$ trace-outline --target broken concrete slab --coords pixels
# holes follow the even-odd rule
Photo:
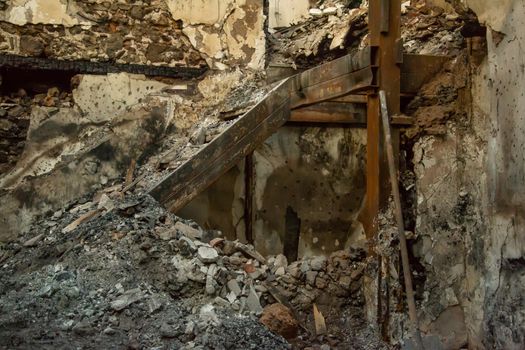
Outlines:
[[[213,248],[208,246],[200,246],[197,251],[197,255],[200,261],[204,262],[205,263],[212,263],[216,262],[219,258],[219,256],[216,249]]]

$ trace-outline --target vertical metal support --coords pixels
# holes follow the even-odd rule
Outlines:
[[[363,223],[369,246],[369,254],[375,254],[374,248],[376,244],[378,227],[377,224],[377,214],[380,208],[380,188],[381,184],[380,173],[381,162],[380,147],[380,118],[379,120],[380,106],[378,94],[372,93],[367,96],[367,136],[366,193],[366,215],[363,216]]]
[[[254,243],[253,230],[253,203],[255,180],[255,169],[254,164],[253,153],[252,153],[245,157],[245,165],[244,169],[245,173],[245,193],[244,210],[245,232],[246,239],[248,243],[252,244]]]
[[[385,92],[380,90],[379,94],[381,110],[382,122],[386,151],[389,165],[389,172],[395,207],[395,215],[398,232],[402,262],[404,279],[410,318],[416,343],[419,349],[423,349],[423,345],[420,333],[414,293],[412,282],[412,276],[409,261],[407,244],[401,205],[401,200],[398,182],[398,173],[396,163],[394,157],[390,124],[387,108]]]
[[[386,156],[382,148],[380,106],[378,94],[379,90],[384,90],[390,115],[400,114],[400,87],[401,73],[399,63],[401,0],[369,0],[369,25],[372,60],[377,66],[375,80],[377,89],[368,95],[367,132],[367,185],[366,210],[365,215],[361,215],[370,247],[369,251],[371,255],[375,255],[374,248],[377,243],[378,226],[377,221],[379,212],[386,207],[390,187],[388,183],[388,168]],[[389,341],[389,283],[388,278],[383,279],[382,273],[380,268],[377,289],[378,321],[384,340]],[[392,137],[394,143],[398,148],[399,131],[394,129]],[[379,262],[378,266],[382,266],[384,262],[378,256]]]

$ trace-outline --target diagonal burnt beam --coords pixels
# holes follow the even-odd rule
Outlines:
[[[280,127],[289,120],[290,112],[290,101],[289,96],[291,85],[291,80],[287,79],[274,88],[265,98],[191,158],[153,187],[149,192],[154,198],[174,212],[182,208],[226,172],[251,153]]]
[[[172,211],[176,212],[187,204],[197,195],[203,191],[223,174],[234,166],[261,144],[279,128],[289,121],[292,108],[319,102],[334,98],[369,87],[373,79],[373,74],[370,64],[370,56],[368,50],[363,50],[354,55],[349,55],[284,80],[268,93],[266,97],[216,138],[191,158],[153,187],[149,192],[156,199]]]

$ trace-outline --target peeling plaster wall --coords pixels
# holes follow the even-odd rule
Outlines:
[[[416,233],[419,238],[414,248],[414,255],[419,258],[426,271],[423,299],[421,306],[421,324],[424,331],[438,336],[446,349],[455,349],[468,343],[469,349],[522,349],[525,342],[525,95],[525,31],[525,3],[519,0],[497,1],[464,1],[487,27],[487,55],[479,65],[471,60],[470,71],[458,96],[458,115],[446,124],[446,132],[442,135],[425,135],[414,146],[414,159],[417,194],[417,214]]]
[[[227,65],[234,65],[243,64],[252,69],[264,69],[265,42],[263,4],[262,0],[202,0],[189,2],[173,0],[166,0],[174,18],[183,21],[183,31],[192,44],[196,48],[204,55],[209,66],[220,69],[225,69]]]
[[[474,317],[481,320],[477,334],[486,348],[520,349],[525,343],[525,152],[525,58],[523,49],[525,45],[525,3],[519,0],[495,2],[478,0],[467,3],[487,25],[488,58],[475,78],[480,81],[474,95],[475,106],[488,116],[487,131],[487,152],[484,166],[487,172],[486,193],[484,200],[487,230],[482,243],[487,253],[482,266],[480,283],[472,288],[472,296],[485,296],[485,307],[480,311],[474,297],[472,301],[472,310],[475,315],[479,312],[481,317]],[[493,30],[504,34],[502,39]]]
[[[205,0],[195,1],[153,0],[144,2],[126,1],[111,2],[99,0],[80,1],[48,0],[15,0],[0,10],[0,52],[28,56],[41,56],[71,60],[78,59],[142,64],[198,66],[207,65],[211,68],[220,69],[237,66],[259,69],[264,67],[265,45],[263,0]]]

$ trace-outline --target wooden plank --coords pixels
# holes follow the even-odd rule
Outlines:
[[[291,97],[292,99],[291,105],[293,109],[303,106],[326,101],[370,88],[372,86],[373,78],[372,68],[368,67],[363,69],[328,80],[321,83],[294,91]],[[295,79],[299,79],[301,77],[297,75]]]
[[[300,88],[304,88],[316,85],[341,76],[369,67],[371,64],[370,48],[367,47],[353,54],[350,54],[305,71],[299,74],[300,77],[299,82]]]
[[[200,167],[201,172],[195,170],[195,175],[188,176],[184,179],[177,177],[179,181],[173,190],[173,194],[166,204],[171,211],[176,212],[182,208],[187,204],[197,195],[218,179],[222,175],[238,163],[248,154],[252,152],[289,119],[290,109],[288,101],[251,131],[245,136],[229,147],[217,158],[211,158],[204,166]]]
[[[174,211],[179,210],[195,196],[207,187],[257,147],[289,119],[290,112],[289,97],[289,81],[285,80],[273,90],[258,104],[194,156],[166,177],[148,192],[161,203],[169,207]]]
[[[329,100],[329,102],[342,102],[347,103],[366,104],[367,102],[367,96],[365,95],[359,95],[351,94]]]
[[[149,76],[161,76],[185,79],[196,78],[203,75],[207,70],[207,68],[179,67],[160,66],[133,64],[124,64],[108,62],[95,62],[84,60],[62,60],[50,58],[33,57],[29,57],[7,54],[0,54],[0,68],[5,69],[14,68],[32,70],[57,71],[63,71],[84,74],[103,74],[125,72],[136,74],[143,74]]]

